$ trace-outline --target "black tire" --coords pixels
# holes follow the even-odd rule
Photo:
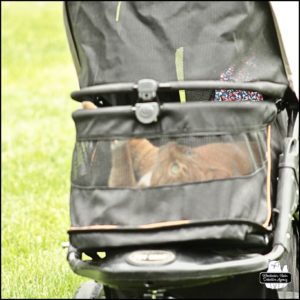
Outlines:
[[[83,283],[82,283],[78,289],[77,290],[74,296],[74,299],[106,299],[104,294],[104,290],[102,285],[94,281],[88,281]]]

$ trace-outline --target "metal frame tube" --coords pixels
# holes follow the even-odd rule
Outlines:
[[[273,96],[278,98],[278,94],[279,95],[283,96],[286,86],[282,84],[267,82],[259,81],[261,82],[246,82],[242,83],[234,82],[206,81],[174,81],[170,82],[158,83],[158,90],[182,90],[186,89],[188,90],[211,89],[233,89],[254,90],[262,93],[269,96]],[[138,85],[135,83],[114,83],[110,84],[105,84],[87,87],[81,89],[81,90],[71,92],[71,98],[78,101],[83,101],[86,97],[97,96],[104,94],[111,93],[131,92],[137,90]]]

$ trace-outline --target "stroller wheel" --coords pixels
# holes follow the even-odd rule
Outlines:
[[[77,290],[74,296],[74,299],[105,299],[104,290],[102,285],[94,281],[87,281],[80,285],[80,286]]]

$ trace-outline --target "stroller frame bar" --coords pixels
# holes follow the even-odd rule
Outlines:
[[[132,285],[137,288],[143,288],[146,282],[152,282],[151,289],[164,288],[175,288],[178,284],[185,285],[189,285],[198,284],[209,279],[213,279],[249,273],[266,270],[270,261],[277,260],[283,255],[285,250],[282,245],[277,245],[266,255],[257,254],[257,255],[240,259],[205,265],[194,264],[194,268],[190,270],[181,270],[179,278],[176,276],[170,277],[170,273],[176,268],[176,263],[180,269],[182,262],[177,260],[170,264],[160,266],[154,269],[146,265],[133,267],[128,264],[129,270],[123,274],[118,274],[118,276],[109,276],[109,265],[115,265],[116,261],[112,260],[111,262],[106,263],[94,261],[83,261],[81,258],[81,253],[76,249],[70,245],[67,257],[68,261],[73,272],[81,276],[87,277],[103,283],[110,286],[127,286]],[[147,278],[144,280],[138,275],[131,278],[130,274],[147,274]],[[131,253],[121,254],[122,258]]]
[[[158,90],[166,90],[173,91],[186,89],[188,90],[211,89],[233,89],[254,90],[260,92],[269,96],[274,96],[281,95],[283,96],[286,86],[282,84],[261,81],[259,82],[246,82],[242,83],[234,82],[203,81],[172,81],[168,82],[158,83]],[[71,94],[71,98],[79,102],[84,101],[92,97],[98,96],[102,94],[115,93],[128,92],[132,92],[138,90],[138,84],[134,83],[113,83],[109,84],[105,84],[85,87],[77,91],[73,91]]]

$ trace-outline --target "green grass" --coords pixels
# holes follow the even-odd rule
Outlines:
[[[66,260],[66,250],[61,248],[61,242],[68,241],[67,230],[70,224],[69,213],[70,164],[75,136],[75,130],[71,116],[72,111],[77,108],[78,104],[70,100],[69,95],[71,91],[78,88],[77,78],[69,50],[63,22],[62,2],[1,2],[2,10],[2,161],[2,229],[2,251],[1,290],[2,298],[71,298],[79,284],[88,279],[74,275]]]

